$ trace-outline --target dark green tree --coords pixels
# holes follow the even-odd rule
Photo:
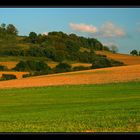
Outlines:
[[[12,24],[8,24],[6,28],[6,30],[8,34],[17,35],[18,33],[18,31],[16,27]]]
[[[29,35],[29,41],[32,43],[36,43],[37,38],[37,34],[34,32],[30,32]]]
[[[15,67],[14,69],[13,67],[14,70],[19,71],[29,71],[29,68],[26,62],[24,61],[20,61]]]
[[[138,51],[137,50],[133,50],[129,53],[132,55],[138,56]]]

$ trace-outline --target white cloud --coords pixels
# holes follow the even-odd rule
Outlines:
[[[48,35],[48,32],[43,32],[42,35]]]
[[[82,24],[70,23],[70,27],[74,30],[81,31],[82,32],[95,33],[97,32],[97,27],[96,27],[92,25],[83,24],[81,23]]]
[[[126,34],[123,28],[120,27],[111,22],[107,22],[105,23],[100,27],[98,27],[98,28],[92,25],[90,25],[79,23],[81,24],[71,23],[69,24],[71,28],[71,29],[83,32],[91,33],[89,34],[92,35],[99,37],[106,38],[120,37],[122,37],[126,36]]]
[[[105,46],[112,47],[110,46],[115,46],[120,47],[117,43],[111,42],[103,42],[101,43]]]
[[[126,34],[124,30],[120,27],[119,27],[111,22],[107,22],[105,23],[100,27],[99,34],[100,35],[103,37],[111,38],[114,37],[124,37]]]

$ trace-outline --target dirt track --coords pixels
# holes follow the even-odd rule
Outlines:
[[[67,85],[86,84],[93,84],[106,83],[119,82],[135,80],[140,80],[140,65],[130,65],[132,66],[127,66],[115,67],[92,70],[89,70],[77,72],[71,72],[67,73],[55,74],[43,76],[39,76],[21,79],[15,80],[5,81],[1,81],[0,84],[0,88],[10,88],[17,87],[15,88],[26,87],[34,87],[41,86],[60,85]]]

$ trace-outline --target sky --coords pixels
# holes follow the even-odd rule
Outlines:
[[[80,36],[95,38],[102,42],[103,44],[108,46],[115,45],[118,47],[119,53],[129,53],[132,49],[136,49],[140,51],[140,8],[0,8],[0,24],[4,23],[7,24],[14,24],[17,28],[19,32],[19,35],[27,35],[32,31],[37,33],[46,34],[52,31],[61,31],[67,33],[67,34],[74,33]]]

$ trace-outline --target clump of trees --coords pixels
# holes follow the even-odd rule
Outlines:
[[[122,62],[111,59],[109,59],[105,57],[95,57],[92,61],[92,66],[91,67],[92,69],[101,68],[109,67],[116,66],[121,66],[125,64]]]
[[[51,68],[43,61],[36,61],[32,60],[28,60],[26,61],[21,61],[15,66],[16,67],[12,69],[18,71],[27,71],[37,73],[37,72],[40,73],[44,73],[45,71],[46,74],[51,73]]]
[[[11,35],[17,35],[18,34],[18,30],[17,29],[13,24],[9,24],[7,25],[4,23],[3,22],[0,26],[0,36],[1,38],[5,38]]]
[[[135,50],[133,50],[129,53],[134,56],[140,56],[140,51],[133,49]]]

